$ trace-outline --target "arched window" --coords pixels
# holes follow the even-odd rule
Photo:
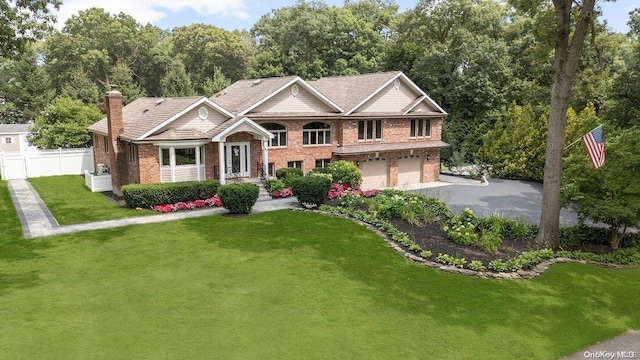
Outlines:
[[[303,126],[303,145],[312,145],[331,144],[331,127],[329,124],[321,122],[313,122]]]
[[[287,134],[285,126],[275,123],[266,123],[260,125],[272,133],[273,133],[274,137],[271,141],[270,147],[287,147]]]

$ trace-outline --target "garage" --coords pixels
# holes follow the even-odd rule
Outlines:
[[[420,183],[422,178],[422,158],[418,156],[408,156],[402,157],[398,160],[398,179],[397,186],[404,186],[409,184],[413,184]]]
[[[388,186],[388,164],[386,159],[382,158],[377,158],[375,159],[371,159],[362,163],[362,183],[361,188],[364,189],[380,188]]]

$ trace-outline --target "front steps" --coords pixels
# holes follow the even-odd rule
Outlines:
[[[259,188],[259,196],[258,201],[269,200],[273,199],[271,197],[264,186],[264,185],[260,179],[261,178],[240,178],[238,182],[254,184],[258,186]],[[234,182],[232,181],[227,181],[230,182]]]

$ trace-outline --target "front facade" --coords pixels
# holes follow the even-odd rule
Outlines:
[[[95,162],[100,169],[109,169],[116,190],[123,184],[218,179],[223,183],[230,177],[256,177],[273,175],[276,169],[287,167],[300,167],[305,173],[316,167],[323,167],[333,160],[343,159],[355,162],[363,172],[363,188],[375,188],[438,181],[440,149],[448,145],[441,141],[442,118],[447,114],[409,79],[401,71],[375,74],[324,78],[308,82],[296,76],[239,81],[211,97],[141,98],[123,107],[121,94],[115,90],[107,93],[107,117],[89,128],[93,137]]]

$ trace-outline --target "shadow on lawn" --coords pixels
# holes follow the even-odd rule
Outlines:
[[[376,307],[385,307],[428,322],[425,326],[456,326],[472,331],[480,337],[497,332],[511,333],[526,348],[528,339],[537,339],[566,354],[592,343],[594,339],[605,339],[634,326],[640,319],[636,309],[630,307],[623,310],[615,297],[621,293],[619,286],[608,279],[612,270],[581,264],[557,264],[536,280],[488,280],[446,273],[411,263],[388,247],[376,234],[348,220],[297,211],[278,211],[235,218],[211,217],[207,221],[189,220],[194,225],[189,227],[222,248],[254,252],[296,252],[299,261],[318,262],[319,270],[338,271],[349,279],[361,284],[357,289]],[[640,297],[640,288],[623,289],[634,298]],[[631,276],[638,273],[628,273],[623,276]]]

